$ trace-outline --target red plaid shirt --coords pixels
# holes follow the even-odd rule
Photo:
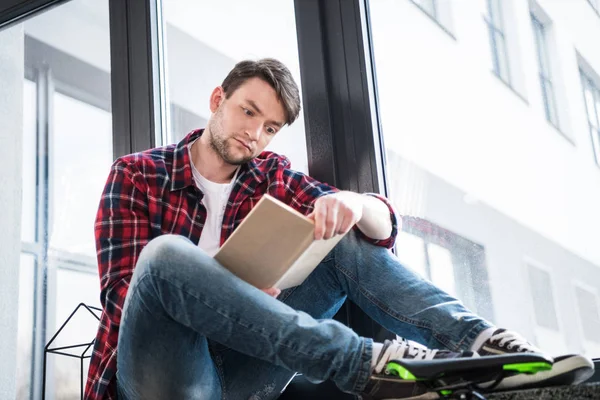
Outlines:
[[[142,249],[150,240],[163,234],[179,234],[198,244],[206,217],[206,209],[201,205],[202,193],[194,184],[188,148],[189,143],[198,138],[203,130],[193,131],[179,143],[121,157],[113,164],[101,198],[95,224],[95,233],[103,310],[90,364],[85,394],[85,399],[116,399],[117,342],[123,305],[137,259]],[[336,192],[336,188],[317,181],[301,173],[289,169],[290,164],[288,159],[270,152],[263,152],[257,158],[241,167],[224,215],[221,236],[221,245],[226,240],[264,194],[268,193],[306,215],[312,211],[314,202],[318,197]],[[389,248],[393,246],[397,232],[397,220],[389,201],[373,193],[388,205],[394,229],[389,239],[383,240],[366,239],[375,244]]]

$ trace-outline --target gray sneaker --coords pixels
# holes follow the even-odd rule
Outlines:
[[[594,365],[592,360],[581,355],[572,354],[553,357],[554,363],[551,370],[538,372],[534,374],[520,374],[504,378],[493,390],[523,389],[546,386],[553,386],[572,385],[580,383],[586,380],[594,374]],[[482,356],[497,355],[526,352],[533,353],[538,353],[544,355],[545,353],[527,341],[521,336],[514,332],[503,329],[497,329],[494,333],[481,347],[477,352]],[[489,382],[478,385],[483,388],[492,386],[493,382]]]
[[[430,392],[424,384],[413,380],[405,380],[397,376],[388,373],[386,367],[390,361],[404,359],[423,360],[446,359],[466,357],[478,357],[478,354],[470,351],[458,352],[454,352],[446,350],[430,349],[418,343],[401,338],[398,338],[392,341],[386,340],[380,353],[369,381],[366,387],[361,394],[363,400],[398,399],[417,399],[421,400],[432,399],[438,399],[439,395],[434,392]]]

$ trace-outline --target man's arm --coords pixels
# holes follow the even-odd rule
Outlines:
[[[349,191],[341,191],[317,199],[315,203],[315,210],[309,216],[315,220],[316,229],[315,236],[318,240],[322,238],[328,239],[336,234],[346,234],[355,224],[362,233],[373,240],[385,240],[392,236],[394,229],[394,223],[396,219],[390,205],[378,195],[372,194],[361,194]]]
[[[347,191],[340,191],[336,188],[293,170],[285,169],[282,178],[284,185],[278,186],[278,190],[283,190],[279,198],[284,199],[289,205],[315,220],[315,238],[330,237],[339,232],[346,232],[356,226],[365,240],[382,247],[393,248],[398,230],[399,220],[389,200],[379,194],[371,193],[360,194]]]
[[[134,171],[125,161],[117,160],[112,167],[101,198],[95,224],[95,235],[101,287],[101,302],[106,313],[113,324],[120,325],[122,310],[135,264],[142,249],[148,242],[150,238],[150,227],[147,201],[144,190],[137,187],[134,181],[142,175]]]

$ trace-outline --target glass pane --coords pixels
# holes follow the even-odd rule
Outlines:
[[[586,108],[588,116],[589,122],[594,126],[598,126],[598,119],[597,119],[594,99],[593,88],[591,87],[586,79],[584,79],[586,86],[584,90],[584,94],[586,103]]]
[[[100,283],[96,273],[83,273],[59,268],[57,272],[57,281],[56,316],[54,334],[63,324],[81,302],[89,306],[100,307]],[[89,344],[95,337],[99,321],[82,306],[74,315],[57,337],[52,347],[71,346],[85,344]],[[54,355],[55,367],[56,397],[61,399],[79,398],[80,359],[67,356]],[[81,356],[87,347],[82,346],[66,350],[70,354]],[[86,377],[89,359],[87,359],[83,373]],[[84,355],[89,355],[89,351]]]
[[[503,30],[502,17],[501,0],[487,0],[487,7],[488,17],[492,23],[494,27],[500,30]]]
[[[448,293],[454,296],[457,296],[454,273],[454,267],[452,261],[452,255],[450,250],[438,245],[429,243],[427,246],[431,273],[431,281]]]
[[[411,0],[418,5],[426,12],[432,17],[437,19],[437,17],[436,0]]]
[[[552,84],[550,81],[541,78],[544,102],[545,102],[545,108],[546,116],[547,120],[555,126],[558,127],[558,121],[556,109],[555,95]]]
[[[510,84],[509,69],[508,60],[506,50],[506,43],[504,37],[499,33],[495,31],[494,38],[496,46],[496,52],[498,59],[498,66],[499,70],[496,71],[499,77],[505,82]]]
[[[17,350],[17,368],[16,375],[17,399],[28,399],[30,395],[31,385],[32,350],[34,326],[34,287],[35,257],[31,255],[22,253],[21,256],[19,272],[19,296]]]
[[[536,45],[538,64],[541,74],[546,77],[550,77],[550,72],[548,62],[548,58],[545,40],[545,33],[543,25],[539,22],[536,18],[532,17],[533,28]]]
[[[204,128],[210,116],[209,98],[213,89],[221,84],[223,80],[236,63],[245,59],[276,58],[288,67],[300,88],[300,77],[294,6],[294,0],[261,0],[250,2],[243,0],[228,0],[216,2],[205,0],[163,1],[166,38],[167,69],[169,85],[167,89],[172,112],[169,137],[169,143],[178,142],[193,128]],[[296,122],[277,133],[267,149],[286,156],[291,160],[293,169],[307,173],[308,167],[303,112]]]
[[[50,244],[52,248],[95,257],[94,222],[99,201],[112,160],[112,125],[110,113],[94,106],[56,92],[54,98],[54,139],[52,147],[53,154],[52,173],[50,177],[53,189]]]
[[[600,343],[600,338],[598,334],[600,331],[600,310],[598,306],[597,298],[593,292],[584,289],[580,287],[575,287],[578,308],[583,330],[584,338],[588,340]]]
[[[425,249],[423,238],[404,232],[399,232],[397,240],[397,253],[398,257],[403,264],[416,272],[424,278],[429,279],[426,268]]]
[[[538,325],[547,328],[557,331],[559,330],[558,324],[558,320],[556,315],[556,311],[554,307],[554,298],[551,279],[549,273],[534,266],[529,266],[529,276],[533,301],[535,319]]]
[[[580,325],[577,314],[557,311],[577,309],[570,279],[580,279],[600,291],[600,249],[597,245],[597,228],[600,223],[600,180],[581,178],[598,175],[597,165],[580,161],[592,145],[581,140],[575,149],[569,141],[556,139],[557,131],[531,107],[486,69],[485,61],[495,54],[497,75],[511,83],[506,47],[513,39],[505,43],[502,34],[485,23],[463,24],[456,46],[440,41],[436,27],[402,13],[401,1],[371,1],[369,7],[380,122],[384,144],[388,197],[403,208],[403,222],[412,218],[429,222],[429,229],[419,230],[423,239],[444,249],[428,246],[431,279],[448,291],[454,291],[465,304],[500,327],[516,330],[533,341],[541,330],[552,331],[565,326],[564,339],[569,352],[581,352],[581,344],[571,339]],[[565,28],[560,41],[562,46],[577,47],[571,21],[577,20],[575,8],[561,7],[564,12],[553,15],[553,22]],[[455,21],[466,21],[483,10],[484,2],[461,2],[453,11]],[[547,285],[549,277],[535,272],[529,288],[529,271],[523,259],[536,259],[552,271],[553,287]],[[411,185],[403,176],[403,163],[414,165],[423,175],[420,186]],[[547,84],[549,119],[557,124],[556,86]],[[504,13],[503,25],[507,28],[530,23],[526,13],[513,20],[512,13]],[[532,43],[532,29],[515,29],[514,43]],[[569,95],[570,114],[585,117],[584,103]],[[577,79],[561,79],[566,94],[582,93]],[[417,199],[418,203],[404,208],[404,199]],[[524,80],[540,79],[538,75],[525,73]],[[435,278],[443,273],[455,279],[452,285],[447,278]],[[588,105],[597,100],[587,91]],[[398,245],[398,255],[402,256],[402,238]],[[506,5],[503,1],[494,1],[491,6]],[[490,285],[482,289],[480,282]]]
[[[21,240],[29,242],[35,242],[36,207],[36,161],[37,157],[36,138],[36,87],[35,83],[29,80],[24,80],[23,97],[23,180],[22,197]]]

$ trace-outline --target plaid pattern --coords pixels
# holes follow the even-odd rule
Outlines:
[[[198,244],[206,216],[206,209],[201,205],[202,193],[194,184],[188,150],[189,144],[200,136],[204,130],[194,130],[179,143],[153,149],[118,158],[112,166],[100,202],[95,224],[95,235],[101,287],[101,301],[103,309],[90,364],[85,394],[86,399],[115,399],[116,395],[117,343],[123,304],[137,259],[142,249],[150,240],[163,234],[179,234]],[[289,169],[289,159],[270,152],[265,152],[241,167],[225,211],[221,235],[221,245],[227,239],[266,192],[307,216],[312,210],[314,202],[318,197],[336,192],[336,188],[317,181],[301,173]],[[371,243],[389,248],[393,247],[397,230],[397,219],[389,202],[383,197],[373,194],[388,205],[393,224],[393,230],[389,239],[375,240],[365,237]]]

